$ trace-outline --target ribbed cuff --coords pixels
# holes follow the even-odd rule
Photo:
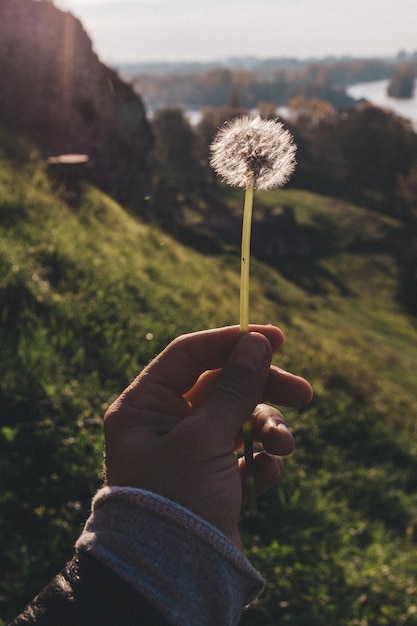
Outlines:
[[[76,545],[78,551],[87,552],[109,567],[162,612],[172,624],[184,626],[206,625],[229,626],[237,623],[243,607],[255,599],[263,589],[264,580],[249,562],[219,530],[181,506],[163,497],[143,490],[123,487],[107,487],[97,492],[92,504],[92,513]]]

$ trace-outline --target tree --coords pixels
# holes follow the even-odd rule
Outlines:
[[[155,138],[155,152],[158,159],[162,166],[178,176],[179,172],[184,174],[192,162],[193,136],[193,132],[190,124],[181,108],[175,107],[166,107],[155,112],[152,122],[152,126]]]
[[[394,98],[405,99],[412,98],[415,87],[416,72],[410,65],[405,65],[400,67],[396,73],[392,77],[389,83],[387,90],[388,95]]]
[[[158,220],[161,226],[171,229],[176,225],[181,217],[181,210],[188,193],[196,183],[195,176],[195,163],[193,154],[194,136],[191,125],[182,109],[177,107],[168,107],[157,110],[153,116],[152,125],[155,141],[153,182],[154,200],[154,215]]]
[[[397,195],[400,209],[400,219],[411,228],[412,228],[417,239],[417,166],[414,166],[405,177],[403,174],[398,177]]]
[[[366,104],[350,110],[341,116],[338,131],[340,135],[340,145],[341,153],[345,163],[345,183],[350,189],[353,196],[359,200],[368,199],[374,206],[392,212],[394,200],[397,188],[397,180],[399,175],[407,175],[413,163],[417,147],[417,138],[410,123],[394,114],[373,106]]]
[[[266,119],[275,119],[277,116],[277,105],[273,102],[262,101],[257,102],[257,111],[261,118]]]
[[[299,94],[289,100],[288,105],[291,115],[295,119],[304,118],[308,124],[315,126],[320,122],[334,116],[335,114],[335,109],[331,103],[317,97],[308,98],[303,94]]]
[[[202,112],[202,117],[196,129],[196,153],[200,164],[204,167],[208,168],[209,154],[209,147],[220,126],[225,122],[243,115],[247,113],[246,109],[242,108],[239,106],[213,107],[205,107]]]

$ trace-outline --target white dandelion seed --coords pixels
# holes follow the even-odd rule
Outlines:
[[[252,183],[257,190],[268,190],[283,186],[288,180],[295,168],[296,163],[295,156],[297,148],[292,135],[278,120],[265,120],[258,116],[254,118],[244,116],[224,125],[219,131],[210,147],[211,153],[211,165],[222,180],[231,186],[245,188]]]
[[[283,186],[288,180],[296,165],[295,154],[297,149],[291,134],[278,120],[265,120],[258,116],[254,118],[244,116],[224,125],[219,131],[210,147],[211,153],[210,164],[225,183],[235,187],[246,188],[243,217],[241,259],[240,304],[240,324],[241,334],[249,331],[249,270],[251,227],[254,189],[267,190]],[[253,463],[253,431],[252,420],[248,419],[243,425],[244,451],[246,466],[246,484],[249,512],[254,515],[257,510]]]

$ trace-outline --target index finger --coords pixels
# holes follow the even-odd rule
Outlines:
[[[206,330],[180,336],[167,346],[143,371],[128,388],[126,395],[135,394],[138,386],[143,390],[145,385],[162,386],[182,395],[191,389],[203,372],[218,369],[224,365],[232,350],[241,335],[239,326],[232,326],[215,329]],[[274,352],[283,344],[284,339],[282,331],[278,327],[262,325],[250,325],[249,331],[263,334],[269,341]]]

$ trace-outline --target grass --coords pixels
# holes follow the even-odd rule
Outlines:
[[[283,486],[264,499],[259,528],[243,528],[250,558],[269,580],[265,595],[242,617],[242,623],[270,626],[277,624],[343,625],[350,626],[416,624],[417,501],[414,472],[417,460],[415,372],[417,357],[417,320],[401,308],[396,299],[399,278],[392,240],[398,237],[398,223],[361,208],[304,191],[290,189],[255,197],[255,220],[267,208],[278,213],[284,205],[292,205],[298,223],[307,228],[315,244],[310,258],[280,260],[274,265],[252,260],[250,320],[281,325],[288,340],[275,362],[310,379],[316,392],[312,405],[301,411],[287,411],[297,442]],[[102,443],[101,418],[108,403],[154,355],[179,333],[239,322],[239,250],[228,247],[210,255],[185,246],[154,226],[146,224],[95,188],[84,184],[72,191],[51,178],[37,151],[4,132],[0,137],[0,300],[2,358],[0,364],[0,549],[1,555],[0,616],[9,620],[71,556],[73,544],[88,513],[89,500],[101,481]],[[239,193],[225,189],[222,193],[235,213],[242,209]]]

